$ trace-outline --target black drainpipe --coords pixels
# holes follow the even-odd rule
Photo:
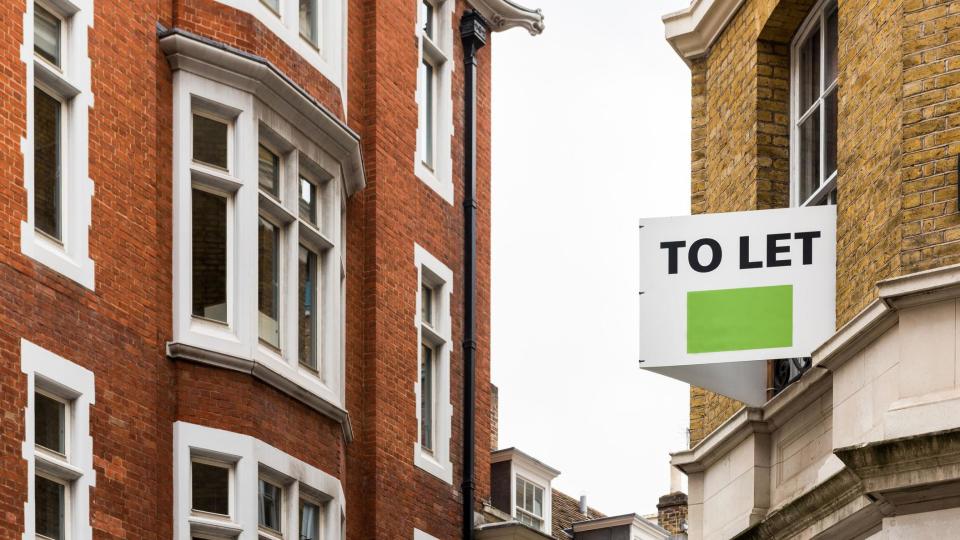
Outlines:
[[[474,540],[473,527],[475,476],[475,357],[477,348],[475,315],[476,305],[476,223],[477,219],[476,184],[476,151],[477,147],[476,124],[477,52],[486,44],[487,24],[477,12],[471,9],[465,12],[460,22],[460,34],[464,52],[464,278],[463,352],[463,469],[461,489],[462,499],[462,540]]]

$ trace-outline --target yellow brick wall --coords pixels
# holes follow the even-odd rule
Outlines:
[[[839,81],[837,325],[842,325],[876,297],[875,283],[883,278],[960,261],[960,220],[956,207],[956,162],[960,149],[960,0],[839,0]],[[816,0],[746,0],[704,58],[692,61],[692,212],[705,213],[781,207],[789,205],[789,47],[793,36]],[[698,388],[690,388],[691,446],[696,444],[742,406],[737,402]]]

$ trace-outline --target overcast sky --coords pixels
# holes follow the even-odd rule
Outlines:
[[[688,5],[688,0],[521,0],[523,4],[544,9],[547,31],[534,39],[518,28],[495,36],[493,51],[493,223],[492,358],[493,382],[500,387],[500,447],[515,446],[563,472],[554,486],[575,497],[586,494],[591,505],[608,514],[655,512],[657,497],[669,491],[669,452],[681,448],[688,421],[688,385],[638,369],[638,218],[689,214],[689,71],[663,38],[662,15]]]

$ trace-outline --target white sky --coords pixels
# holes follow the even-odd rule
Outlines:
[[[500,447],[515,446],[563,472],[553,485],[574,497],[587,493],[589,503],[607,514],[654,512],[658,497],[669,492],[668,452],[682,448],[688,413],[688,385],[638,369],[638,218],[689,214],[690,72],[664,39],[661,15],[687,6],[688,0],[521,0],[523,4],[544,9],[547,30],[535,39],[519,28],[495,36],[493,51],[493,213],[492,358],[493,382],[500,387]]]

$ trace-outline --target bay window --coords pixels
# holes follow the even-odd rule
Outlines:
[[[258,538],[264,540],[296,539],[301,540],[338,540],[342,538],[345,503],[341,484],[338,479],[271,446],[250,436],[179,421],[174,423],[174,502],[175,538],[199,538],[214,540],[233,538]]]
[[[792,82],[791,105],[791,197],[794,206],[836,203],[837,151],[838,36],[838,12],[835,0],[820,0],[798,32],[791,49]]]
[[[175,349],[189,350],[189,359],[219,365],[266,366],[275,383],[297,385],[297,394],[342,408],[344,235],[346,188],[339,162],[314,143],[318,139],[303,132],[296,118],[291,122],[246,92],[185,73],[179,73],[176,87],[174,224]]]

